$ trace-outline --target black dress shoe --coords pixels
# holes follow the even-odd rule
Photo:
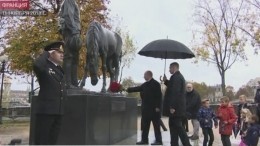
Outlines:
[[[153,145],[163,145],[163,143],[161,142],[156,141],[156,142],[150,144]]]
[[[148,145],[148,142],[142,141],[140,141],[135,144],[137,145]]]

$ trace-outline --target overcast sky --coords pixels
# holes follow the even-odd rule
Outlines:
[[[137,43],[138,51],[148,43],[157,39],[169,38],[183,43],[191,49],[192,34],[191,27],[193,24],[192,20],[193,8],[193,0],[183,0],[179,1],[175,0],[165,0],[161,1],[155,0],[111,0],[109,7],[111,10],[111,15],[121,17],[124,25]],[[210,85],[220,84],[221,82],[219,74],[216,67],[213,65],[209,65],[204,62],[200,62],[197,64],[191,63],[195,60],[190,59],[186,60],[167,60],[167,75],[169,78],[168,68],[169,64],[174,61],[179,62],[181,67],[180,69],[186,79],[187,80],[199,82],[204,82]],[[246,62],[236,62],[231,69],[227,71],[226,80],[227,85],[234,86],[236,90],[241,86],[245,84],[250,80],[260,76],[260,68],[259,66],[260,60],[259,56],[253,55],[252,51],[247,51],[249,60]],[[131,76],[136,82],[143,82],[143,72],[146,70],[152,70],[154,73],[154,78],[158,80],[160,75],[163,75],[164,61],[159,59],[145,57],[137,54],[130,68],[124,71],[124,77]],[[251,50],[251,48],[247,49]]]
[[[193,25],[192,19],[193,7],[193,0],[165,0],[161,1],[157,0],[112,0],[108,6],[111,11],[109,16],[112,18],[117,17],[122,18],[122,24],[134,39],[138,48],[137,52],[148,43],[154,40],[167,38],[179,41],[180,42],[191,48],[192,34],[191,26]],[[180,69],[186,80],[200,82],[204,82],[209,85],[215,85],[221,83],[220,77],[216,67],[214,65],[210,65],[204,62],[199,62],[198,64],[194,64],[192,59],[185,60],[167,60],[167,75],[169,79],[168,67],[171,62],[176,61],[180,63]],[[260,68],[259,66],[260,58],[252,53],[252,51],[247,51],[249,60],[246,62],[236,62],[231,69],[227,71],[226,78],[226,84],[234,87],[237,89],[248,82],[249,80],[260,76]],[[155,80],[159,80],[160,75],[163,75],[164,64],[164,60],[146,57],[136,54],[136,58],[132,63],[130,68],[124,70],[123,77],[131,76],[135,82],[144,82],[143,73],[147,70],[153,71]],[[89,80],[87,80],[86,88],[93,90],[99,91],[101,86],[102,81],[101,79],[96,87],[92,87],[89,82]],[[11,89],[18,88],[18,83],[15,87],[13,84]],[[27,89],[27,86],[23,86],[23,89]],[[247,49],[251,50],[251,48]]]

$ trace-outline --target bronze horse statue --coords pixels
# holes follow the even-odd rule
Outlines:
[[[119,71],[122,54],[122,40],[120,36],[116,33],[109,30],[102,26],[99,22],[95,21],[93,21],[89,24],[88,29],[86,35],[86,43],[87,53],[86,58],[85,73],[81,82],[80,87],[86,86],[85,85],[85,81],[87,77],[89,70],[89,74],[91,78],[91,84],[95,86],[98,82],[99,61],[99,57],[101,58],[102,66],[103,80],[103,84],[101,92],[106,92],[106,76],[107,72],[109,73],[110,77],[110,83],[113,82],[118,82]]]

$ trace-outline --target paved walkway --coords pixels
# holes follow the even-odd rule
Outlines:
[[[162,118],[163,121],[168,130],[169,131],[162,131],[162,133],[163,145],[168,146],[170,146],[170,134],[168,124],[168,118]],[[222,145],[219,133],[218,134],[218,129],[214,129],[214,135],[215,139],[213,145],[214,146],[222,146]],[[233,135],[231,138],[232,146],[238,146],[240,141],[239,135],[236,140]],[[152,127],[154,126],[151,126],[149,134],[149,142],[151,143],[153,142],[155,138],[154,137],[153,129]],[[203,144],[203,135],[201,129],[200,130],[200,137],[198,141],[197,141],[199,146],[202,146]],[[189,131],[188,135],[192,135],[192,125],[190,121],[189,122]],[[138,136],[138,142],[140,139],[141,135],[141,131],[139,130],[137,134]],[[195,141],[190,141],[193,146],[196,146]],[[138,129],[140,129],[140,124],[138,124]],[[138,123],[140,123],[140,119],[138,119]],[[181,144],[181,142],[178,143]]]
[[[6,127],[3,125],[1,125],[0,130],[0,145],[5,145],[9,143],[11,139],[18,138],[22,139],[22,144],[28,145],[29,141],[29,124],[24,124],[24,125],[9,127],[11,126]],[[140,125],[140,118],[138,118],[138,124],[137,137],[136,135],[130,138],[120,142],[118,144],[122,145],[126,144],[127,145],[134,145],[136,141],[136,138],[139,142],[141,136]],[[169,131],[162,131],[163,145],[168,146],[170,145],[170,136]],[[220,136],[217,129],[214,129],[215,140],[213,146],[222,146],[221,139],[220,141]],[[238,146],[240,141],[239,135],[236,140],[233,135],[232,137],[231,135],[232,146]],[[151,125],[151,127],[149,135],[150,144],[151,143],[154,141],[154,137],[153,128]],[[201,131],[200,130],[200,137],[198,142],[199,144],[199,146],[202,146],[203,138]],[[169,130],[168,126],[168,122],[167,118],[162,118],[163,122]],[[189,124],[189,128],[191,132],[192,131],[192,127],[190,122]],[[194,143],[195,142],[191,141],[192,145],[194,145]],[[191,134],[190,132],[189,135]]]

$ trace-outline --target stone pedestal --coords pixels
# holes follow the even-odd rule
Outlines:
[[[102,145],[115,144],[129,137],[131,137],[137,133],[137,100],[134,98],[128,98],[120,95],[106,94],[94,94],[78,95],[68,95],[66,98],[65,109],[65,113],[63,118],[62,127],[58,142],[59,145]],[[30,140],[30,144],[35,144],[33,143],[34,121],[34,115],[31,115],[31,123]],[[32,103],[32,111],[33,107],[36,98],[33,98]]]

